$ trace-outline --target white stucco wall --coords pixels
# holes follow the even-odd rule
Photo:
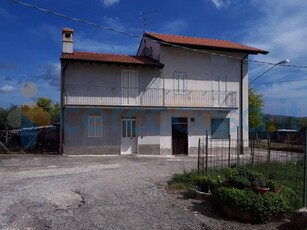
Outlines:
[[[155,68],[143,67],[131,67],[112,65],[101,64],[101,65],[93,63],[94,64],[84,63],[69,63],[66,69],[64,82],[65,86],[65,95],[74,96],[88,96],[97,97],[112,96],[112,92],[121,95],[120,86],[121,88],[121,74],[122,70],[130,70],[137,71],[138,75],[138,87],[140,90],[150,88],[161,88],[160,74],[160,70]]]

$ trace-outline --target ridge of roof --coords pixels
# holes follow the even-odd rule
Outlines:
[[[244,52],[244,51],[252,54],[256,54],[260,53],[262,54],[266,54],[269,52],[268,51],[261,49],[234,42],[227,40],[216,39],[210,38],[205,38],[186,36],[180,35],[164,34],[152,32],[145,32],[143,36],[145,37],[148,36],[159,40],[167,43],[179,45],[185,45],[188,47],[190,46],[211,49],[224,50],[240,52]]]

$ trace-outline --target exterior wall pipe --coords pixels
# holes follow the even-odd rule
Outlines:
[[[240,108],[239,113],[240,123],[240,154],[243,154],[243,65],[244,59],[245,61],[248,56],[248,54],[242,59],[241,60],[241,69],[240,86]]]
[[[65,91],[64,93],[65,86],[64,88],[65,78],[65,72],[68,66],[68,62],[67,61],[62,69],[61,74],[61,107],[60,124],[60,154],[63,154],[64,148],[63,150],[64,140],[64,95]]]

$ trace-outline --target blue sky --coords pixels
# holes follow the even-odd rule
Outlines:
[[[143,30],[143,23],[139,16],[140,12],[149,13],[149,24],[147,30],[154,32],[230,40],[270,51],[268,55],[249,56],[252,59],[276,63],[285,59],[291,59],[289,64],[307,66],[307,13],[307,1],[295,0],[197,0],[190,1],[182,0],[74,0],[43,0],[23,0],[24,2],[71,16],[142,36]],[[17,104],[34,103],[39,96],[51,97],[55,102],[59,101],[61,38],[61,27],[69,27],[75,29],[75,42],[74,46],[76,50],[110,53],[135,54],[140,40],[120,34],[100,29],[21,6],[8,0],[2,0],[0,4],[0,26],[1,30],[0,43],[0,107],[6,107],[13,103]],[[264,112],[268,113],[298,116],[307,116],[307,69],[303,69],[277,66],[251,85],[263,94],[265,101]],[[271,66],[263,64],[250,63],[249,76],[251,81]]]

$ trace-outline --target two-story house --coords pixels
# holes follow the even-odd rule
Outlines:
[[[63,39],[63,49],[61,59],[61,86],[62,122],[61,146],[64,154],[149,154],[160,155],[183,154],[197,154],[198,138],[205,136],[206,130],[213,139],[227,139],[230,135],[237,138],[237,127],[242,123],[243,137],[248,138],[248,62],[243,60],[250,54],[265,54],[269,52],[263,50],[223,40],[199,38],[151,33],[145,33],[140,43],[136,56],[83,52],[76,52],[73,48],[73,30],[65,27],[62,31]]]

